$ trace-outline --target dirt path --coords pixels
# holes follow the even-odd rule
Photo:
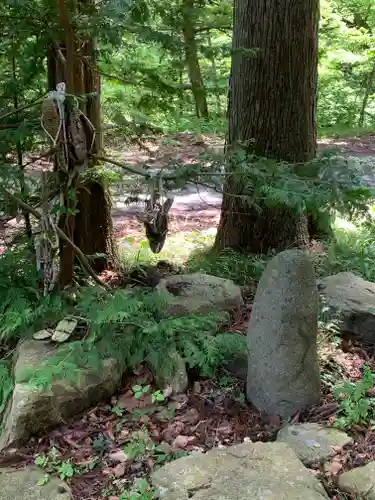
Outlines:
[[[107,155],[127,164],[156,169],[175,164],[191,165],[198,161],[198,157],[205,153],[219,153],[223,151],[224,138],[213,134],[181,133],[169,136],[163,136],[146,143],[148,150],[141,150],[137,147],[126,148],[119,142],[108,149]],[[171,193],[175,199],[170,215],[170,233],[176,233],[198,231],[218,226],[222,196],[214,190],[197,186],[189,183],[183,190]],[[116,237],[121,238],[129,236],[139,237],[143,235],[143,228],[136,218],[136,213],[143,207],[124,204],[129,193],[121,192],[121,188],[112,189],[113,199],[113,223]],[[336,139],[323,139],[318,142],[320,149],[338,147],[345,155],[363,158],[375,157],[375,134],[369,134],[359,137],[351,137]],[[40,162],[27,170],[31,176],[38,176],[41,170],[49,170],[52,166],[47,162]],[[19,226],[14,219],[5,224],[0,221],[0,242],[9,231]],[[370,167],[365,180],[375,188],[375,176]]]
[[[211,152],[218,153],[223,151],[223,138],[210,134],[198,135],[184,133],[158,139],[155,143],[146,145],[150,148],[150,154],[134,149],[118,154],[119,159],[131,165],[142,166],[146,165],[156,169],[166,165],[179,163],[187,165],[197,162],[200,155]],[[184,190],[172,193],[175,198],[174,204],[170,213],[170,233],[197,231],[216,226],[219,221],[222,196],[213,190],[189,184]],[[375,134],[368,134],[360,137],[351,137],[336,139],[323,139],[318,141],[319,149],[339,148],[344,155],[366,158],[375,157]],[[135,212],[139,210],[139,206],[125,206],[124,201],[126,194],[114,193],[114,203],[113,218],[116,235],[120,237],[129,236],[138,236],[142,234],[142,228],[135,218]],[[366,181],[375,188],[375,175],[369,168],[365,175]]]

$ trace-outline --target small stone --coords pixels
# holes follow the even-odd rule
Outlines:
[[[364,466],[356,468],[342,474],[338,480],[338,485],[341,490],[354,495],[360,495],[367,500],[375,500],[375,461],[373,461]]]
[[[189,383],[188,376],[185,363],[181,356],[176,351],[170,354],[172,368],[173,372],[164,374],[160,373],[155,375],[155,381],[159,389],[163,391],[167,390],[170,396],[172,394],[177,394],[183,392],[187,389]]]
[[[277,442],[283,442],[289,445],[294,451],[303,463],[308,466],[316,462],[323,463],[336,454],[337,447],[343,447],[351,443],[352,439],[348,435],[341,431],[332,427],[328,427],[314,423],[305,423],[307,424],[288,425],[280,430],[277,437]]]
[[[375,283],[364,280],[363,278],[350,272],[342,272],[335,275],[329,276],[323,279],[318,282],[318,287],[322,297],[321,318],[324,322],[332,322],[339,332],[352,334],[355,337],[367,343],[375,344]]]

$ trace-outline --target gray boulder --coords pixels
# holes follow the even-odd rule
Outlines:
[[[156,288],[156,292],[164,298],[166,302],[165,308],[163,311],[163,316],[168,317],[174,317],[185,316],[195,314],[207,314],[218,310],[229,311],[242,305],[243,301],[240,287],[236,285],[230,280],[199,273],[179,275],[173,275],[161,280]]]
[[[349,333],[365,342],[375,344],[375,283],[369,282],[358,276],[350,272],[343,272],[324,278],[318,282],[318,287],[322,297],[322,320],[328,322],[333,322],[340,332]]]
[[[161,499],[172,500],[185,500],[192,497],[196,500],[263,500],[267,499],[288,500],[318,500],[329,499],[323,487],[316,478],[301,462],[290,448],[282,443],[264,443],[257,442],[239,444],[225,448],[209,450],[206,454],[194,452],[189,456],[178,459],[165,465],[154,472],[151,477],[153,485],[157,488]]]
[[[313,423],[304,423],[306,424],[288,425],[281,429],[277,436],[277,442],[283,442],[287,444],[292,448],[303,463],[307,466],[317,462],[322,464],[338,452],[334,450],[337,447],[343,447],[351,443],[352,439],[345,433],[337,429]]]
[[[44,471],[34,467],[28,467],[24,469],[0,469],[0,496],[1,500],[68,500],[72,498],[69,488],[65,483],[54,477],[49,477],[48,481],[44,481],[45,477]]]
[[[338,480],[338,485],[341,490],[367,500],[375,500],[375,461],[373,461],[362,467],[358,467],[342,474]]]
[[[30,383],[23,381],[23,374],[26,370],[40,365],[48,358],[56,353],[56,349],[51,343],[31,340],[22,343],[18,346],[14,370],[15,386],[3,417],[0,441],[0,450],[10,446],[17,446],[25,442],[31,437],[53,426],[63,423],[69,418],[111,396],[120,386],[122,375],[118,362],[113,359],[104,360],[100,368],[86,368],[80,370],[77,384],[74,385],[71,381],[64,379],[54,381],[50,390],[39,389]]]
[[[260,280],[253,305],[252,312],[248,328],[248,356],[247,397],[259,410],[268,414],[278,414],[283,418],[287,418],[310,405],[317,404],[320,399],[320,377],[317,352],[317,326],[319,306],[318,294],[313,266],[308,256],[304,251],[295,249],[282,252],[269,262]]]

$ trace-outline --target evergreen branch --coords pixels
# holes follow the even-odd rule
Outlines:
[[[0,130],[4,130],[13,129],[17,128],[23,124],[21,123],[11,123],[7,124],[0,124]]]
[[[37,105],[41,103],[44,95],[43,93],[43,96],[40,96],[36,98],[36,99],[25,105],[15,110],[13,110],[1,116],[0,117],[0,121],[1,121],[8,117],[30,108]]]
[[[133,174],[143,176],[145,179],[149,179],[153,176],[149,172],[142,168],[131,165],[127,165],[107,157],[103,156],[94,155],[90,155],[91,158],[98,161],[105,162],[109,163],[128,171]],[[204,172],[202,173],[198,173],[195,175],[200,176],[202,175],[207,176],[223,176],[228,175],[222,172]],[[168,175],[162,177],[166,180],[176,180],[181,176],[174,174]]]
[[[86,272],[98,285],[102,287],[107,291],[111,292],[111,288],[104,282],[98,277],[90,265],[88,260],[84,254],[59,227],[55,227],[60,238],[66,242],[75,252],[80,263],[82,267]],[[9,197],[13,199],[20,207],[29,212],[37,219],[39,220],[42,218],[41,214],[30,205],[17,197],[17,196],[7,190],[3,188],[3,192]]]
[[[131,79],[127,79],[117,76],[110,74],[101,70],[99,72],[100,75],[105,77],[111,80],[117,80],[117,81],[126,85],[130,85],[137,86],[142,85],[142,83],[144,82]]]
[[[112,80],[116,80],[121,83],[128,85],[138,86],[142,85],[153,89],[152,82],[148,83],[146,78],[140,81],[131,79],[126,79],[122,77],[110,74],[100,70],[99,73],[103,76]],[[191,90],[191,84],[175,84],[161,80],[164,85],[172,90],[176,91],[185,90]]]

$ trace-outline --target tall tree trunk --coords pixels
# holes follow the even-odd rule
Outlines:
[[[74,236],[75,244],[87,255],[102,254],[91,261],[92,268],[98,272],[114,265],[117,258],[115,244],[112,237],[113,231],[111,212],[111,200],[103,179],[90,180],[78,191],[78,211]],[[92,94],[86,100],[86,115],[96,130],[95,141],[92,148],[92,154],[100,154],[103,147],[103,141],[101,129],[100,76],[98,70],[95,42],[91,39],[85,46],[85,54],[83,68],[85,94]],[[89,166],[93,166],[92,161]]]
[[[374,57],[371,70],[366,80],[366,84],[364,90],[364,96],[362,102],[358,123],[358,127],[363,127],[364,123],[365,116],[366,110],[371,93],[372,94],[374,86],[375,76],[375,59]]]
[[[197,118],[198,117],[208,118],[208,110],[206,92],[202,76],[199,62],[195,28],[196,25],[194,15],[195,0],[183,0],[182,11],[183,22],[182,23],[182,29],[185,45],[185,58],[193,96],[195,102]]]
[[[210,57],[212,71],[212,75],[214,83],[216,100],[216,109],[218,116],[220,116],[222,112],[221,105],[221,98],[219,89],[218,74],[216,64],[216,57],[214,51],[210,30],[208,30],[207,33],[207,40],[210,53]]]
[[[67,10],[64,0],[58,0],[61,24],[64,32],[64,40],[58,47],[54,43],[50,48],[48,54],[48,82],[50,90],[55,89],[57,83],[64,81],[67,85],[67,92],[76,96],[92,94],[85,99],[80,101],[80,109],[95,128],[95,140],[92,153],[99,152],[102,146],[100,100],[100,83],[96,57],[94,41],[86,39],[84,44],[74,31],[70,22],[70,14]],[[91,180],[82,185],[77,174],[73,177],[71,185],[64,193],[65,208],[78,210],[77,214],[67,213],[62,215],[60,219],[60,227],[68,236],[86,255],[101,254],[101,257],[90,262],[91,266],[98,272],[106,268],[115,258],[114,246],[112,236],[111,209],[109,197],[103,184],[100,180]],[[73,277],[75,258],[75,254],[71,247],[62,242],[60,248],[60,286],[64,286],[70,283]],[[87,149],[91,147],[93,133],[88,125],[84,127],[86,138]],[[86,0],[75,7],[81,11],[92,8],[90,0]],[[69,157],[69,170],[74,171],[74,160]],[[86,163],[87,168],[93,166],[92,161],[87,158]],[[72,189],[76,193],[75,201],[71,195]]]
[[[230,85],[228,147],[228,174],[230,174],[230,154],[237,151],[240,143],[247,143],[246,151],[259,156],[294,162],[310,161],[315,155],[316,151],[317,34],[319,14],[319,0],[308,0],[297,2],[290,0],[234,0],[233,52]],[[300,246],[308,243],[307,217],[293,213],[285,207],[269,208],[257,200],[261,210],[249,208],[239,195],[246,194],[240,180],[233,181],[233,176],[227,175],[220,222],[215,243],[216,250],[226,247],[241,248],[253,253],[262,253],[274,249],[280,250],[292,246]]]

